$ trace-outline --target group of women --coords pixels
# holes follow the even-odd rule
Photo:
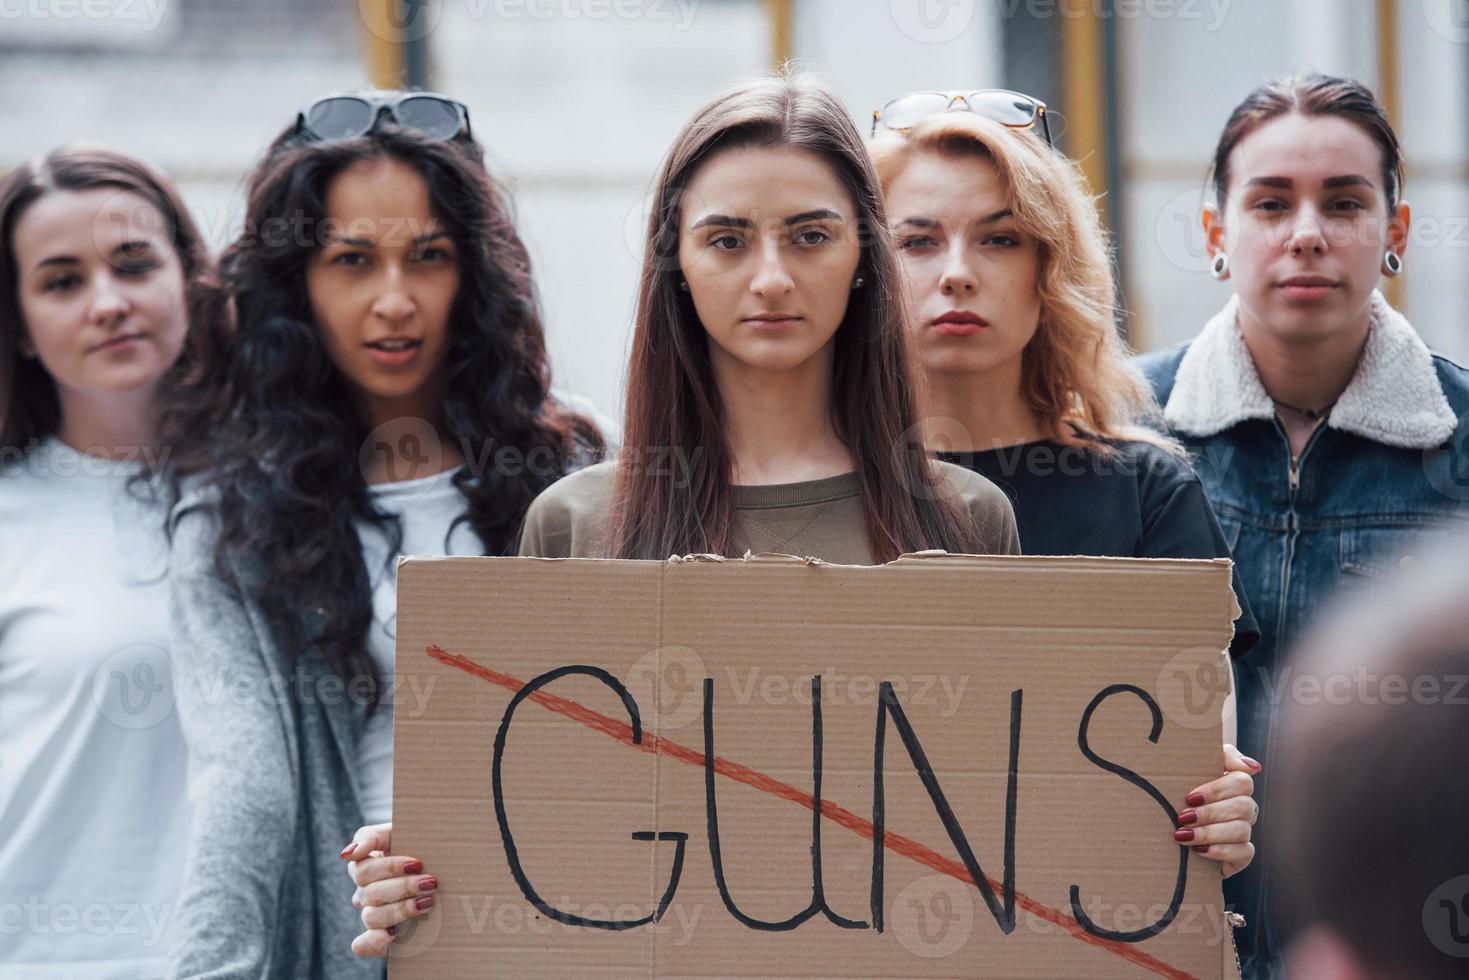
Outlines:
[[[1371,92],[1350,80],[1315,75],[1262,86],[1231,117],[1219,144],[1206,223],[1215,276],[1233,283],[1234,298],[1192,343],[1130,363],[1120,338],[1108,238],[1077,168],[1050,145],[1043,104],[1013,92],[914,93],[889,102],[865,144],[837,96],[810,76],[783,74],[739,85],[700,108],[676,137],[655,179],[620,433],[551,383],[532,272],[501,184],[487,172],[462,104],[427,92],[332,96],[305,106],[250,173],[245,231],[213,262],[174,187],[139,161],[100,149],[62,149],[8,174],[0,189],[0,759],[2,923],[22,922],[1,959],[25,976],[375,976],[401,922],[433,913],[438,875],[390,847],[395,563],[400,553],[638,558],[773,551],[869,565],[915,550],[1236,559],[1238,736],[1228,707],[1219,777],[1190,792],[1168,837],[1223,865],[1248,974],[1276,976],[1281,945],[1253,837],[1269,770],[1272,696],[1297,625],[1356,568],[1372,569],[1420,531],[1466,519],[1449,468],[1465,437],[1469,374],[1429,351],[1374,287],[1402,269],[1409,222],[1398,143]],[[410,441],[374,438],[408,425],[439,447],[426,474],[399,480],[395,457]],[[62,928],[57,910],[96,906],[106,929]],[[120,920],[133,907],[154,910],[129,931]]]

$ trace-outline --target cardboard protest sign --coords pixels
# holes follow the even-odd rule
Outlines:
[[[417,705],[399,698],[395,719],[394,852],[419,856],[440,881],[435,911],[400,932],[390,963],[391,977],[929,976],[1006,977],[1238,976],[1220,891],[1220,868],[1171,839],[1186,793],[1222,772],[1222,719],[1234,605],[1228,561],[915,557],[868,569],[764,556],[747,560],[651,562],[467,558],[406,560],[399,566],[397,688],[420,693]]]

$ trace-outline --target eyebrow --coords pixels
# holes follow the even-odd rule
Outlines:
[[[922,217],[909,217],[898,222],[899,226],[906,225],[911,225],[920,229],[930,229],[938,226],[941,223],[934,219]],[[976,224],[983,225],[990,224],[1008,218],[1014,217],[1013,209],[1006,208],[979,219]]]
[[[338,244],[360,248],[373,248],[377,243],[369,239],[357,238],[340,238],[333,240]],[[448,231],[436,231],[419,236],[412,240],[412,245],[419,246],[440,239],[450,237]]]
[[[713,226],[752,229],[755,225],[750,219],[718,214],[703,217],[691,227],[691,232],[706,227]],[[842,220],[842,214],[830,209],[820,208],[793,215],[783,219],[783,224],[788,227],[809,221],[821,219],[832,220]]]
[[[40,269],[52,266],[76,265],[81,263],[80,258],[70,255],[56,255],[50,256],[35,263],[33,269]],[[129,239],[119,243],[110,250],[109,255],[115,254],[120,251],[133,247],[152,248],[152,243],[146,239]]]
[[[1349,174],[1325,178],[1322,183],[1323,187],[1329,189],[1352,186],[1374,187],[1373,182],[1367,177],[1356,174]],[[1290,189],[1294,187],[1294,182],[1291,178],[1283,177],[1256,177],[1247,181],[1245,186],[1260,186],[1285,189]]]

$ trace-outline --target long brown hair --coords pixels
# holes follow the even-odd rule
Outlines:
[[[204,356],[202,329],[195,329],[207,320],[215,292],[212,262],[202,236],[172,182],[139,160],[108,149],[92,147],[63,147],[13,169],[0,184],[0,452],[25,452],[33,442],[53,433],[60,422],[60,406],[55,382],[39,361],[20,357],[19,350],[24,331],[13,238],[21,216],[40,198],[55,193],[108,189],[133,193],[157,209],[180,261],[190,326],[181,356],[162,381],[160,390],[177,382]]]
[[[1111,456],[1117,439],[1148,442],[1181,455],[1180,445],[1147,425],[1161,414],[1150,388],[1127,362],[1128,352],[1116,329],[1117,312],[1111,252],[1105,229],[1079,167],[1030,133],[1014,131],[972,113],[936,114],[906,133],[883,134],[869,149],[885,189],[891,187],[916,153],[981,159],[993,165],[1009,195],[1017,224],[1038,243],[1037,285],[1041,311],[1038,328],[1022,354],[1021,395],[1054,441]]]
[[[610,553],[619,558],[663,559],[675,553],[731,554],[734,523],[731,450],[723,428],[721,400],[711,369],[709,341],[689,295],[679,289],[680,196],[699,168],[717,151],[740,147],[792,147],[814,152],[832,165],[855,204],[861,249],[857,273],[865,282],[853,295],[835,337],[831,412],[834,429],[857,460],[866,527],[875,561],[888,561],[905,552],[925,549],[974,550],[978,543],[972,520],[947,497],[922,443],[904,331],[905,317],[897,261],[874,172],[857,131],[835,94],[808,76],[784,72],[736,86],[699,109],[676,137],[659,171],[648,228],[629,375],[624,439],[611,514]],[[678,469],[647,464],[667,454],[682,462]]]

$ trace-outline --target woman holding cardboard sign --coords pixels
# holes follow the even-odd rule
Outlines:
[[[931,461],[918,438],[897,262],[885,225],[879,189],[859,135],[833,93],[808,79],[780,77],[749,83],[719,97],[698,112],[678,136],[660,172],[650,224],[630,375],[625,443],[619,461],[589,467],[546,490],[528,512],[520,553],[546,557],[667,558],[670,554],[779,552],[855,564],[874,564],[929,547],[967,553],[1018,554],[1017,532],[1009,503],[992,483],[959,467]],[[367,929],[353,946],[362,955],[383,955],[398,923],[426,911],[420,889],[422,863],[408,856],[369,856],[388,849],[390,826],[365,827],[347,849]]]
[[[342,840],[366,819],[386,819],[391,802],[392,700],[394,637],[396,559],[401,553],[505,554],[513,551],[525,508],[538,492],[603,445],[595,425],[552,398],[527,254],[508,216],[504,195],[486,171],[463,105],[438,95],[381,93],[318,99],[277,139],[250,180],[246,231],[221,258],[221,273],[236,315],[228,348],[178,409],[183,429],[195,436],[176,457],[175,476],[189,487],[174,516],[174,597],[180,653],[203,683],[179,696],[197,806],[174,965],[177,973],[331,977],[376,974],[349,954],[357,923],[336,858]],[[221,855],[251,853],[246,870]],[[507,446],[521,455],[504,466]]]
[[[1139,425],[1153,403],[1144,383],[1129,368],[1115,330],[1111,267],[1099,216],[1074,165],[1037,136],[1032,124],[1044,118],[1044,106],[1016,93],[974,92],[963,96],[896,99],[881,114],[889,128],[870,148],[881,177],[913,309],[912,333],[928,379],[924,394],[928,441],[942,456],[992,478],[1011,495],[1021,527],[1038,554],[1192,558],[1229,557],[1228,549],[1197,478],[1175,442]],[[1251,776],[1261,768],[1227,743],[1223,752],[1225,775],[1189,794],[1173,836],[1233,875],[1252,861],[1251,825],[1255,818]],[[1259,634],[1236,579],[1242,615],[1236,624],[1235,653],[1249,648]],[[1233,706],[1227,707],[1226,738],[1233,741]]]

